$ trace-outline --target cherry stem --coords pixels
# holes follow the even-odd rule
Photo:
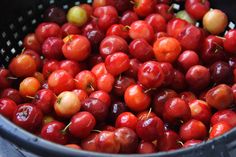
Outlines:
[[[227,39],[225,38],[220,36],[216,36],[216,37],[221,39],[223,40]]]
[[[71,122],[61,131],[64,135],[71,124]]]
[[[127,25],[123,27],[122,30],[123,31],[127,31],[131,29],[131,27]]]
[[[17,80],[19,78],[10,76],[6,78],[9,80]]]
[[[33,100],[36,98],[31,96],[27,96],[25,97]]]
[[[150,115],[151,111],[152,113],[152,108],[150,108],[148,113],[146,117],[146,119],[148,119]]]
[[[68,35],[69,41],[72,42],[72,40],[71,35]]]
[[[90,84],[89,83],[89,88],[93,89],[91,90],[94,91],[95,91],[94,87]]]
[[[219,49],[223,50],[223,47],[217,43],[215,42],[212,43],[215,44],[217,49]]]
[[[174,5],[175,4],[172,4],[167,11],[167,13],[171,13],[173,11]]]
[[[183,146],[184,145],[182,141],[177,141],[177,143],[181,144]]]
[[[138,3],[132,0],[129,2],[135,6],[133,7],[137,7],[138,5]]]
[[[57,99],[57,103],[60,104],[62,99],[62,97],[58,98]]]
[[[22,53],[27,49],[24,47],[21,52]]]
[[[98,18],[92,15],[90,17],[94,19],[96,19]]]
[[[91,131],[100,133],[102,131],[98,130],[93,130]]]
[[[122,77],[121,74],[120,74],[118,78],[119,82],[120,81]]]
[[[146,94],[153,90],[157,90],[154,88],[150,88],[144,91],[145,95]]]
[[[202,0],[201,3],[204,4],[205,4],[206,0]]]
[[[76,79],[74,79],[75,82],[80,82]]]

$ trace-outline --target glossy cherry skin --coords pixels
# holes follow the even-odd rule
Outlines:
[[[138,112],[144,111],[145,110],[149,107],[151,100],[150,96],[148,94],[144,93],[143,88],[139,85],[131,85],[126,89],[124,97],[125,101],[125,102],[129,108],[130,109],[133,111]]]
[[[51,37],[47,38],[43,43],[42,48],[42,54],[48,59],[58,59],[62,58],[63,54],[62,53],[62,47],[64,43],[62,39],[57,37]]]
[[[195,65],[198,65],[199,63],[199,57],[197,53],[193,51],[189,50],[187,50],[183,52],[179,55],[178,59],[178,63],[183,69],[187,71],[189,68]]]
[[[177,93],[173,90],[169,89],[164,89],[162,90],[156,94],[155,95],[153,99],[153,107],[154,111],[158,116],[162,116],[164,108],[165,103],[168,99],[176,97],[178,97]]]
[[[120,114],[117,118],[115,124],[116,128],[126,127],[131,129],[134,130],[136,129],[136,124],[137,126],[138,119],[133,113],[129,112],[124,112]]]
[[[0,68],[0,89],[2,89],[9,88],[11,85],[13,80],[9,79],[9,78],[11,75],[9,70],[4,68]]]
[[[202,140],[206,138],[207,134],[207,130],[205,125],[200,121],[193,119],[183,124],[180,128],[180,133],[179,133],[181,138],[183,141],[187,141],[193,139],[198,140]]]
[[[26,35],[23,41],[23,44],[26,49],[34,50],[35,51],[40,54],[41,54],[41,44],[36,37],[35,33],[31,33],[27,35]]]
[[[108,72],[105,66],[105,63],[101,62],[103,63],[100,63],[94,66],[91,70],[92,73],[98,78],[106,74],[108,74]]]
[[[81,30],[78,28],[80,27],[78,27],[74,24],[70,23],[66,23],[64,24],[63,24],[61,28],[62,34],[62,36],[63,38],[69,35],[74,34],[81,34]]]
[[[154,53],[151,45],[145,40],[141,38],[142,39],[136,39],[131,42],[129,46],[129,52],[133,57],[138,59],[139,60],[145,62],[143,61],[148,61],[152,59],[154,57]]]
[[[82,71],[76,75],[75,80],[76,87],[79,89],[85,90],[87,93],[91,93],[95,90],[97,89],[97,79],[95,75],[91,72],[87,70],[83,70],[85,71]]]
[[[154,32],[152,27],[147,22],[140,20],[133,22],[130,27],[129,34],[130,38],[135,39],[137,39],[142,38],[146,40],[146,41],[151,43],[154,38]]]
[[[91,113],[87,112],[79,112],[72,117],[70,127],[69,125],[69,130],[70,134],[71,134],[75,137],[82,138],[86,138],[90,133],[93,129],[95,127],[96,121],[94,117]]]
[[[115,35],[119,36],[124,39],[126,40],[129,39],[129,32],[128,34],[129,30],[128,32],[129,29],[123,25],[121,24],[116,24],[112,25],[108,30],[107,29],[106,36]]]
[[[137,114],[137,116],[138,120],[142,120],[148,118],[152,118],[157,116],[154,112],[150,112],[150,110],[148,111],[144,111]]]
[[[204,141],[198,140],[189,140],[185,142],[183,146],[183,148],[186,148],[194,146],[203,142]]]
[[[156,4],[156,1],[150,0],[134,0],[135,6],[134,5],[134,10],[139,16],[144,17],[154,12],[154,8]]]
[[[173,64],[171,64],[167,62],[162,62],[161,61],[160,66],[164,74],[164,80],[162,86],[163,84],[163,88],[164,87],[171,85],[171,84],[174,79],[174,69],[172,65]]]
[[[189,25],[185,27],[180,33],[177,38],[180,42],[182,46],[183,49],[188,50],[192,50],[197,51],[199,48],[199,46],[202,42],[203,38],[201,30],[197,27],[192,25]]]
[[[189,120],[191,117],[191,111],[189,107],[185,101],[179,98],[169,98],[171,99],[167,100],[164,106],[163,114],[163,118],[168,122],[176,124],[177,122],[178,124],[178,120],[181,120],[185,122]]]
[[[94,98],[88,98],[84,100],[81,105],[82,106],[82,110],[85,111],[90,112],[95,118],[97,122],[102,122],[107,118],[108,114],[108,106],[103,102],[98,99]]]
[[[97,80],[97,86],[98,90],[102,90],[109,93],[110,92],[112,91],[113,85],[115,81],[115,79],[113,75],[109,74],[107,74],[100,76]]]
[[[9,65],[9,69],[12,74],[17,77],[24,77],[31,76],[35,73],[37,69],[37,65],[35,60],[34,60],[32,56],[25,54],[21,54],[16,57],[12,59]]]
[[[60,66],[60,62],[56,60],[48,60],[44,62],[43,68],[42,72],[45,79],[47,79],[50,75],[51,73],[57,70],[59,70]]]
[[[157,152],[157,150],[155,146],[152,142],[141,141],[139,144],[137,151],[137,153],[142,154],[148,154]]]
[[[151,141],[149,142],[156,140],[158,138],[159,138],[164,135],[164,126],[163,122],[160,118],[156,117],[152,117],[150,118],[146,118],[142,120],[139,120],[136,126],[136,132],[139,137],[143,140],[146,141]]]
[[[109,121],[113,123],[115,122],[118,116],[122,113],[127,111],[127,108],[124,102],[118,101],[116,101],[112,103],[110,107],[109,114]]]
[[[22,54],[26,54],[31,56],[35,61],[37,68],[37,70],[41,70],[43,64],[43,60],[40,58],[40,54],[39,54],[35,51],[28,49],[27,49],[23,51]]]
[[[186,0],[185,5],[186,10],[193,18],[197,20],[201,20],[203,17],[207,12],[210,8],[210,2],[208,0],[204,1],[198,0]]]
[[[36,38],[37,38],[40,43],[42,43],[49,37],[61,37],[61,31],[60,26],[55,23],[51,22],[45,22],[40,24],[39,24],[35,31]]]
[[[133,22],[138,20],[139,19],[137,14],[134,12],[130,10],[127,10],[129,11],[124,12],[121,17],[120,22],[122,24],[125,26],[130,26]]]
[[[223,122],[219,122],[213,125],[209,135],[209,139],[212,139],[222,135],[223,134],[231,130],[232,128],[232,126],[226,122],[222,121]]]
[[[70,91],[74,89],[75,87],[75,83],[73,77],[67,72],[63,70],[57,70],[55,71],[49,76],[48,81],[49,89],[51,89],[55,94],[59,94],[64,91]]]
[[[130,67],[125,73],[125,75],[132,78],[136,80],[137,79],[138,71],[141,66],[141,62],[137,59],[134,58],[130,59]]]
[[[188,91],[183,92],[179,93],[179,97],[183,100],[188,104],[189,104],[193,101],[198,99],[197,98],[196,95],[192,92]]]
[[[119,153],[126,154],[135,153],[137,149],[138,145],[138,137],[136,133],[131,129],[124,127],[120,128],[119,128],[114,131],[117,141],[118,140],[120,144],[120,149]]]
[[[95,55],[90,55],[88,59],[88,65],[90,69],[97,65],[97,64],[105,62],[104,61],[104,60],[100,54],[93,54]]]
[[[165,19],[164,18],[164,17],[159,14],[151,14],[145,18],[145,20],[148,24],[152,26],[155,33],[158,32],[162,32],[166,31],[167,24]]]
[[[179,41],[174,38],[170,37],[163,37],[156,40],[153,46],[154,53],[156,58],[159,62],[168,62],[173,63],[178,57],[181,51],[181,46]]]
[[[102,40],[101,44],[100,45],[99,52],[100,50],[100,55],[104,58],[108,57],[107,56],[116,52],[125,52],[125,54],[129,50],[127,42],[122,38],[118,36],[112,35],[113,36],[108,36]]]
[[[85,30],[83,33],[83,35],[87,37],[91,44],[92,51],[93,50],[97,50],[95,49],[99,47],[99,45],[105,36],[105,33],[102,31],[96,28],[97,29],[93,29]]]
[[[109,94],[106,92],[102,90],[97,90],[99,91],[96,91],[92,93],[91,93],[89,97],[93,98],[97,98],[98,99],[105,103],[109,108],[111,104],[111,99]]]
[[[17,104],[21,104],[23,101],[23,99],[18,90],[11,88],[7,88],[5,89],[1,92],[1,93],[0,97],[3,98],[7,98],[12,100]]]
[[[200,65],[194,65],[196,66],[192,66],[187,72],[185,77],[187,82],[189,85],[189,87],[195,90],[201,90],[205,88],[209,85],[210,81],[210,73],[208,69],[208,68],[205,67]]]
[[[58,7],[50,7],[44,12],[44,16],[43,16],[45,20],[45,21],[50,22],[54,22],[60,25],[64,23],[65,23],[66,19],[66,16],[64,10]]]
[[[71,76],[75,77],[77,73],[78,74],[81,70],[81,68],[79,63],[71,60],[64,60],[59,63],[59,68],[60,70],[64,70],[68,72]]]
[[[87,97],[88,99],[88,95],[86,91],[84,90],[78,89],[76,89],[71,92],[73,92],[77,95],[80,101],[81,102],[85,100]]]
[[[177,38],[180,34],[186,27],[187,26],[189,25],[188,22],[179,18],[174,18],[168,22],[167,27],[167,34],[170,36]]]
[[[67,59],[78,61],[83,61],[89,56],[91,49],[91,45],[88,39],[85,37],[81,35],[70,35],[65,38],[69,38],[65,40],[67,40],[62,47],[62,51],[64,55]]]
[[[95,140],[96,145],[99,152],[110,153],[118,153],[120,150],[120,143],[118,139],[116,137],[114,132],[107,131],[104,131],[100,132],[97,136]]]
[[[17,125],[27,130],[28,131],[34,131],[41,126],[43,118],[43,115],[40,109],[39,109],[32,104],[20,104],[22,105],[18,105],[13,115],[13,119],[12,121]]]
[[[67,136],[66,132],[62,132],[62,131],[65,127],[66,126],[62,123],[58,121],[51,121],[53,122],[48,123],[45,125],[43,127],[41,131],[40,136],[44,139],[60,144],[67,144],[68,140],[68,134]]]
[[[165,78],[164,73],[161,68],[159,63],[155,61],[150,61],[143,63],[143,64],[140,68],[138,72],[138,80],[141,84],[147,88],[156,88],[160,87],[163,83]]]
[[[236,53],[236,47],[235,49],[236,43],[236,31],[234,28],[233,30],[229,30],[225,35],[224,46],[224,50],[225,48],[226,52],[231,53]]]
[[[226,58],[226,54],[223,48],[223,39],[220,38],[216,36],[210,35],[208,37],[207,36],[203,42],[203,44],[201,50],[201,58],[205,63],[210,64],[220,60],[225,60]]]
[[[20,83],[19,87],[19,91],[21,95],[21,96],[25,97],[30,96],[34,96],[38,90],[39,90],[41,86],[39,81],[36,78],[32,77],[28,77],[26,78]]]
[[[205,124],[209,124],[211,117],[212,116],[211,109],[205,101],[199,100],[195,100],[191,102],[190,101],[189,105],[191,112],[192,118],[200,121],[204,123]]]
[[[124,72],[129,69],[130,66],[129,61],[130,63],[129,57],[128,55],[122,52],[117,52],[115,53],[110,55],[106,57],[105,62],[105,66],[108,72],[114,76],[116,76]]]
[[[17,107],[17,104],[12,100],[7,98],[4,98],[0,99],[0,114],[1,114],[5,117],[11,120],[13,117],[13,115]]]
[[[118,78],[115,82],[114,84],[113,91],[117,96],[123,96],[127,88],[131,85],[135,84],[135,80],[131,78],[123,76],[124,77],[118,77]]]
[[[48,114],[52,112],[53,106],[56,100],[56,96],[51,90],[47,89],[43,89],[38,91],[37,92],[35,96],[35,100],[34,98],[33,102],[44,114]]]
[[[236,102],[236,84],[235,84],[231,87],[234,95],[234,102]]]
[[[81,141],[81,146],[83,150],[92,151],[93,152],[98,151],[97,148],[95,141],[96,137],[97,137],[98,133],[92,132],[89,136]]]
[[[229,64],[225,62],[221,61],[217,61],[219,62],[216,62],[210,66],[211,79],[214,83],[218,84],[225,83],[230,83],[234,80],[232,79],[233,77],[233,72]]]
[[[155,12],[158,13],[166,19],[166,21],[168,21],[174,17],[173,9],[170,9],[172,8],[168,5],[166,4],[160,3],[156,5],[155,8]]]
[[[173,81],[171,83],[171,87],[175,90],[180,91],[185,89],[187,85],[186,86],[186,82],[184,74],[178,70],[174,70],[173,75]]]
[[[228,109],[226,110],[222,110],[215,113],[211,118],[211,124],[212,126],[219,122],[226,122],[232,126],[232,127],[236,126],[236,120],[235,122],[236,113],[233,111]]]
[[[211,106],[219,110],[225,109],[229,107],[232,103],[234,99],[234,97],[232,89],[228,86],[224,84],[221,84],[209,90],[206,95],[206,102]]]
[[[181,142],[180,144],[181,139],[179,135],[175,132],[171,130],[166,131],[164,132],[164,136],[162,136],[158,142],[158,146],[157,146],[160,151],[166,151],[178,149],[182,147]]]

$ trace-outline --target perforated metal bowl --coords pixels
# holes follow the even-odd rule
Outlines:
[[[42,22],[42,12],[51,5],[56,5],[66,10],[72,6],[81,3],[91,3],[91,0],[83,0],[79,1],[73,0],[67,1],[69,0],[1,0],[0,3],[0,65],[7,67],[9,60],[22,51],[22,40],[25,35],[30,32],[33,32],[38,23]],[[17,145],[21,149],[27,150],[33,153],[41,156],[54,157],[113,157],[124,156],[122,155],[116,155],[96,153],[91,152],[74,150],[46,141],[27,132],[15,125],[0,115],[0,136]],[[181,149],[176,151],[164,152],[146,155],[124,155],[126,156],[139,157],[143,156],[158,157],[236,157],[236,128],[218,138],[187,149]],[[236,0],[211,0],[212,7],[224,10],[230,18],[229,28],[234,28],[235,26],[233,21],[236,20]]]

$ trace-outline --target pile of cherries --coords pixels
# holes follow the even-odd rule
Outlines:
[[[38,25],[34,33],[28,34],[24,39],[24,48],[21,53],[11,60],[8,69],[0,68],[0,113],[17,125],[47,140],[73,148],[106,153],[152,153],[190,147],[207,140],[210,140],[223,134],[236,126],[236,115],[235,111],[236,95],[236,48],[236,30],[234,29],[228,31],[223,35],[228,24],[228,19],[225,13],[217,9],[210,9],[210,4],[208,0],[190,0],[182,1],[185,5],[185,9],[174,13],[175,1],[167,0],[94,0],[92,5],[84,4],[70,8],[67,13],[57,7],[49,7],[44,14],[44,22]]]

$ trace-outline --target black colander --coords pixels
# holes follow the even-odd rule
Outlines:
[[[51,5],[56,5],[66,10],[72,6],[77,5],[80,3],[91,3],[93,0],[83,0],[79,1],[73,0],[1,0],[0,3],[0,66],[7,66],[10,60],[19,53],[22,51],[22,40],[25,35],[30,32],[33,32],[38,23],[42,21],[42,12]],[[52,157],[117,157],[123,155],[116,155],[96,153],[84,151],[78,151],[46,141],[27,132],[18,127],[0,115],[0,136],[4,138],[18,146],[18,150],[26,150],[41,156]],[[222,136],[215,139],[187,149],[181,149],[176,151],[164,152],[146,155],[127,155],[125,156],[139,157],[143,156],[158,157],[236,157],[236,128]],[[236,0],[212,0],[210,5],[214,8],[219,8],[225,11],[229,17],[231,21],[229,24],[229,28],[234,28],[235,26],[233,21],[236,21]]]

